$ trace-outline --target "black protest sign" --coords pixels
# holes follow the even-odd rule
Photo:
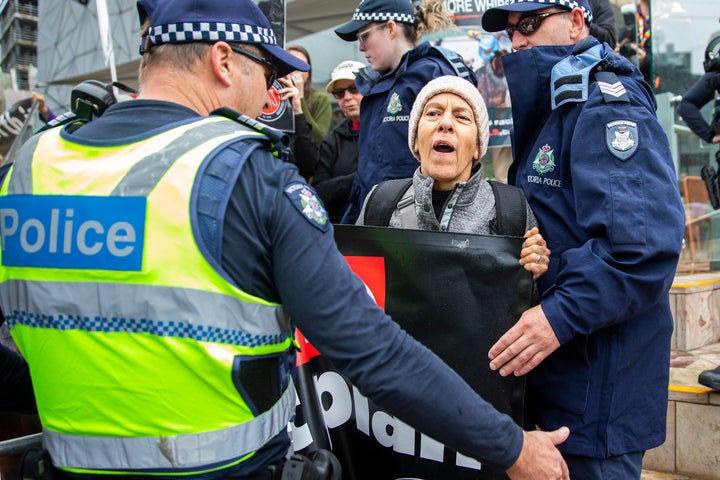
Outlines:
[[[334,228],[338,246],[355,273],[362,278],[379,305],[408,332],[432,350],[454,369],[485,399],[520,424],[523,416],[524,378],[504,378],[488,369],[487,351],[502,334],[516,322],[522,312],[530,306],[532,285],[530,275],[517,263],[523,239],[513,237],[489,236],[340,225]],[[369,401],[337,371],[327,359],[308,348],[303,348],[303,354],[298,360],[301,404],[297,410],[293,436],[296,450],[330,445],[343,464],[343,479],[395,479],[399,478],[481,480],[506,478],[503,472],[493,471],[474,460],[459,454],[401,422]],[[313,393],[319,398],[319,402],[306,400]],[[447,392],[437,392],[440,399]]]

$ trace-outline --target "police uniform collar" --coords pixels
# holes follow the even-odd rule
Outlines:
[[[551,77],[551,101],[553,110],[568,102],[584,102],[588,99],[589,81],[590,75],[595,68],[606,56],[604,45],[596,41],[589,41],[585,39],[577,44],[571,55],[561,60],[553,67]]]

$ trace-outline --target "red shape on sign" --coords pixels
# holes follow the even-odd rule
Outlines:
[[[351,269],[365,284],[378,305],[384,310],[385,306],[385,266],[383,257],[353,256],[344,256]],[[303,365],[320,354],[305,338],[300,331],[296,329],[296,339],[300,349],[296,357],[296,365]]]

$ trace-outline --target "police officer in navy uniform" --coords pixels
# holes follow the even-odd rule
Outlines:
[[[0,298],[12,335],[29,364],[44,430],[44,443],[56,468],[75,477],[149,476],[153,478],[272,478],[267,468],[282,462],[291,446],[286,428],[295,408],[293,329],[294,325],[368,397],[405,422],[465,455],[506,470],[512,479],[568,479],[566,466],[555,446],[566,439],[568,430],[526,432],[478,396],[459,376],[405,332],[376,305],[335,247],[332,226],[315,192],[283,157],[283,136],[251,120],[261,112],[274,77],[309,67],[279,47],[270,25],[252,0],[139,0],[138,7],[143,27],[138,99],[114,104],[95,120],[52,129],[32,138],[19,152],[0,189],[0,210],[4,219]]]
[[[682,97],[677,107],[677,112],[692,132],[706,142],[712,144],[720,144],[720,35],[715,35],[706,46],[703,65],[705,73],[694,83]],[[713,101],[712,119],[709,123],[703,116],[701,110],[703,106]]]
[[[524,191],[553,252],[548,272],[538,280],[542,302],[523,313],[518,322],[490,349],[491,367],[504,375],[529,375],[527,404],[533,422],[546,430],[568,424],[572,434],[560,447],[573,479],[640,478],[643,452],[665,442],[670,346],[673,324],[668,295],[679,257],[684,230],[684,214],[669,144],[657,118],[653,92],[636,67],[588,34],[593,16],[586,0],[511,0],[508,4],[487,10],[481,20],[486,31],[507,30],[516,52],[502,57],[512,101],[514,129],[511,136],[514,157],[508,181]]]

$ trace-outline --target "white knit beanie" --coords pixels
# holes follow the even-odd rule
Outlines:
[[[489,118],[485,103],[476,86],[467,80],[457,76],[446,75],[432,80],[423,87],[414,101],[410,115],[408,129],[408,143],[410,150],[415,157],[420,160],[415,148],[418,124],[426,103],[433,97],[441,93],[452,93],[464,99],[473,110],[478,132],[477,142],[479,155],[478,160],[486,154],[489,137]]]

